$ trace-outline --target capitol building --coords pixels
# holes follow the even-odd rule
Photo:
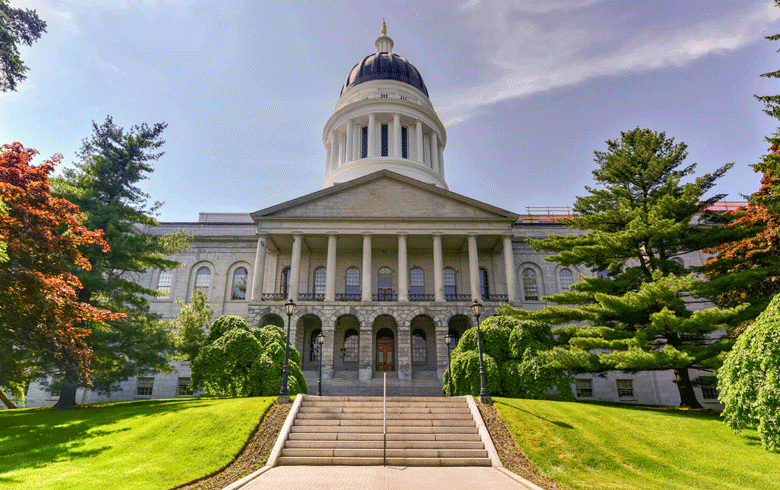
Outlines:
[[[301,354],[303,370],[311,391],[322,361],[323,395],[381,394],[382,374],[387,371],[388,395],[440,395],[448,360],[447,333],[456,340],[476,323],[470,307],[475,299],[484,305],[482,320],[504,304],[531,310],[544,308],[542,297],[567,290],[581,276],[592,276],[594,271],[544,261],[546,254],[532,250],[526,239],[578,232],[556,223],[556,213],[521,214],[466,197],[448,188],[446,178],[447,131],[431,102],[422,74],[404,57],[394,53],[394,44],[384,28],[375,42],[376,51],[360,60],[347,74],[334,110],[321,134],[326,152],[324,180],[321,189],[264,209],[239,213],[201,213],[195,222],[162,223],[146,231],[163,236],[182,229],[193,237],[190,250],[173,257],[182,266],[172,271],[149,270],[137,280],[144,286],[160,290],[165,295],[150,299],[153,311],[172,319],[196,289],[205,291],[217,315],[239,315],[257,328],[270,323],[287,326],[284,304],[290,297],[298,306],[291,320],[291,341]],[[579,375],[573,387],[578,398],[666,405],[680,404],[672,371],[629,373],[614,371],[603,376]],[[174,363],[175,373],[128,379],[110,398],[87,390],[78,390],[77,403],[191,396],[189,366],[185,363]],[[32,383],[28,393],[28,406],[52,405],[58,398],[44,384]],[[695,388],[699,401],[707,407],[719,408],[715,395],[706,388]],[[703,255],[684,257],[687,266],[703,262]],[[321,331],[325,338],[320,354],[315,341]]]

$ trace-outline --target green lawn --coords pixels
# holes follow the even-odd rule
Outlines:
[[[45,490],[128,489],[165,490],[215,471],[232,460],[275,397],[232,399],[190,399],[158,400],[94,405],[72,410],[28,409],[0,411],[0,487],[4,490],[28,489]]]
[[[551,478],[574,489],[640,489],[644,490],[711,489],[780,489],[780,454],[762,451],[756,432],[733,433],[717,416],[674,409],[633,407],[633,406],[496,398],[495,405],[516,437],[520,446],[532,462]]]

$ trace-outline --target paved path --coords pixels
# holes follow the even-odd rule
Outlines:
[[[240,489],[243,490],[279,489],[290,490],[331,490],[360,489],[383,490],[472,490],[476,488],[487,490],[527,490],[531,488],[517,482],[493,467],[424,467],[360,466],[277,466],[267,471]]]

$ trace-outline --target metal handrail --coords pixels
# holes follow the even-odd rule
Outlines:
[[[383,465],[386,465],[386,444],[387,440],[386,411],[386,371],[383,371]]]

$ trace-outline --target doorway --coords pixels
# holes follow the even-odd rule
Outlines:
[[[394,345],[395,343],[393,331],[387,328],[381,328],[376,335],[376,346],[377,358],[376,371],[395,371],[394,360]]]

